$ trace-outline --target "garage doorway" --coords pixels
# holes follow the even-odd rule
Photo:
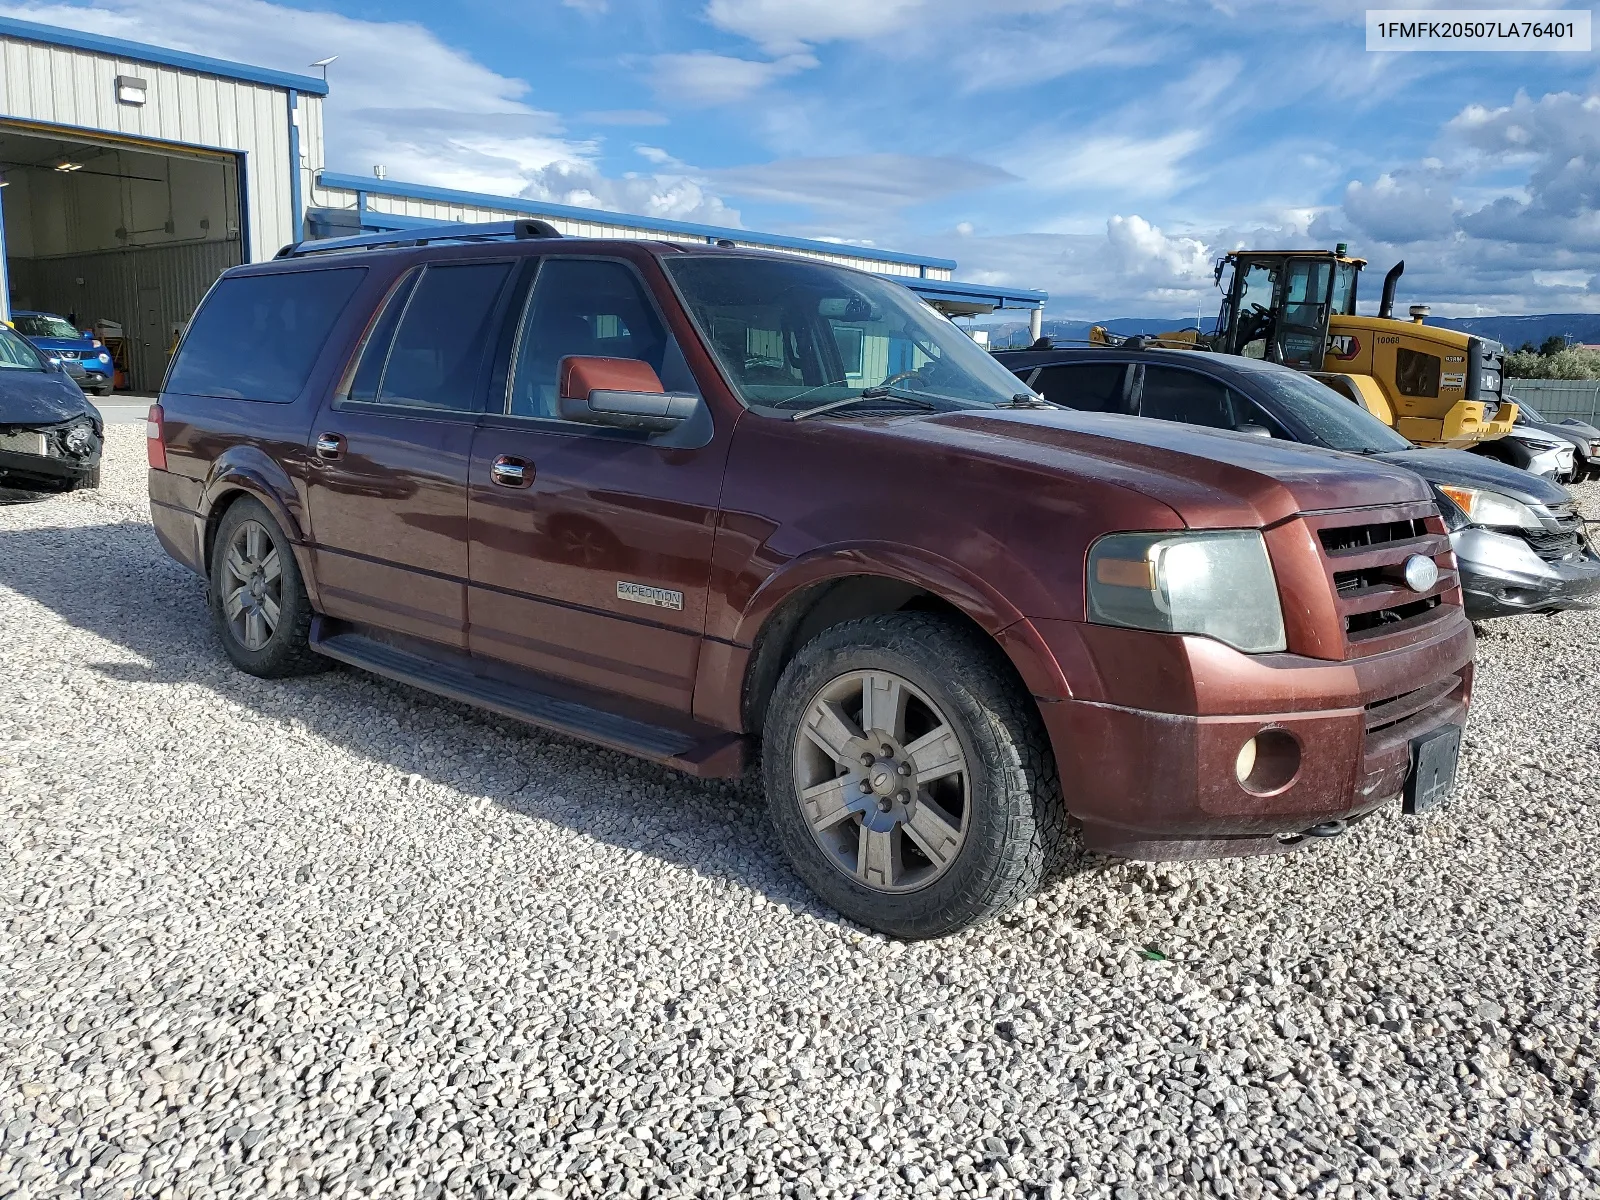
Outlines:
[[[224,270],[245,260],[240,157],[230,153],[0,121],[0,219],[3,223],[7,288],[11,311],[53,313],[81,329],[99,331],[116,355],[119,383],[132,391],[151,392],[159,389],[175,340],[212,282]]]

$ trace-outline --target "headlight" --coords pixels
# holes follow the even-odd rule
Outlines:
[[[103,364],[110,364],[111,359],[108,353],[102,351],[102,352],[97,355],[98,360]]]
[[[67,451],[77,457],[87,456],[96,447],[93,426],[85,422],[72,425],[66,432],[63,439]]]
[[[1493,371],[1484,371],[1480,377],[1480,391],[1494,393],[1499,393],[1501,389],[1501,376],[1499,372]]]
[[[1537,531],[1544,528],[1540,518],[1529,506],[1501,493],[1482,489],[1451,485],[1439,485],[1437,489],[1457,505],[1472,523],[1492,527],[1520,528]]]
[[[1274,573],[1260,532],[1250,530],[1204,532],[1115,534],[1102,537],[1091,547],[1088,559],[1089,618],[1096,623],[1163,632],[1201,634],[1251,654],[1286,650],[1286,636]]]

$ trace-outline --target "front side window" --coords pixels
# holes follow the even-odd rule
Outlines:
[[[637,275],[622,261],[550,256],[539,267],[519,331],[507,409],[510,415],[558,419],[558,368],[563,357],[576,356],[632,359],[649,364],[667,392],[698,393],[692,374]]]
[[[1266,357],[1267,339],[1272,331],[1278,272],[1276,267],[1260,262],[1250,262],[1243,266],[1244,273],[1239,285],[1235,334],[1231,352],[1260,360]]]
[[[366,267],[343,268],[224,277],[213,287],[186,330],[164,390],[171,393],[278,403],[292,403],[302,391],[331,330],[366,273]]]
[[[1148,366],[1145,370],[1139,415],[1156,419],[1227,429],[1234,427],[1226,386],[1215,379],[1190,371],[1160,366]]]
[[[1328,260],[1297,259],[1290,262],[1286,279],[1281,327],[1278,338],[1279,360],[1286,364],[1303,368],[1320,367],[1327,320],[1327,302],[1332,279],[1332,262]]]
[[[903,286],[874,276],[807,261],[720,255],[671,259],[666,265],[696,323],[741,401],[755,408],[796,411],[882,389],[883,396],[902,395],[939,409],[1006,404],[1022,390],[1016,378],[951,322],[936,313]]]
[[[382,315],[369,336],[347,398],[351,402],[422,410],[467,412],[476,410],[481,374],[486,361],[494,310],[512,268],[508,262],[433,263],[407,277],[391,295]]]
[[[23,338],[4,325],[0,325],[0,369],[13,369],[42,370],[46,365],[38,352]]]
[[[1330,310],[1333,315],[1354,315],[1357,292],[1358,269],[1354,264],[1341,263],[1335,265]]]

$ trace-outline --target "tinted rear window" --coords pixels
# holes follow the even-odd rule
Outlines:
[[[165,387],[166,392],[280,403],[291,402],[300,394],[333,325],[367,272],[364,266],[314,271],[289,272],[227,278],[217,284],[191,322]]]

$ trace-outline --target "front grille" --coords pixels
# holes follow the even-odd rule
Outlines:
[[[1346,512],[1307,514],[1303,519],[1315,531],[1344,635],[1344,657],[1348,659],[1392,649],[1425,635],[1428,627],[1460,606],[1460,594],[1453,556],[1443,522],[1431,504],[1420,502],[1358,513]],[[1415,592],[1404,582],[1404,564],[1415,555],[1432,558],[1440,570],[1437,583],[1424,593]]]
[[[1539,557],[1547,561],[1560,561],[1582,552],[1584,548],[1584,520],[1571,510],[1558,510],[1555,514],[1555,521],[1559,528],[1558,533],[1545,530],[1533,531],[1522,531],[1524,536]]]
[[[1332,555],[1351,550],[1376,546],[1423,536],[1427,532],[1421,518],[1355,525],[1346,525],[1320,529],[1318,535],[1324,550]]]
[[[54,353],[63,360],[77,361],[80,357],[80,352],[75,350],[61,350]]]

